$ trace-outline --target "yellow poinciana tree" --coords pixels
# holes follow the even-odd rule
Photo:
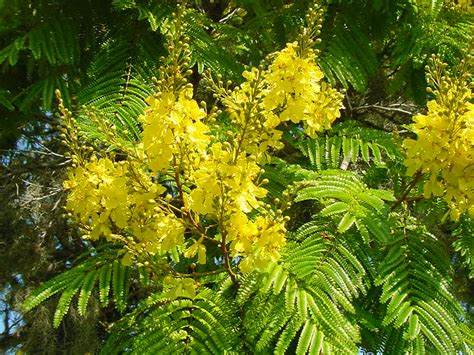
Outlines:
[[[238,85],[207,70],[200,85],[192,84],[191,51],[184,24],[188,9],[180,5],[172,21],[161,24],[169,55],[163,59],[154,91],[138,118],[139,132],[135,137],[94,112],[78,118],[60,102],[62,139],[68,148],[72,164],[63,185],[67,194],[66,219],[80,230],[82,239],[90,252],[77,265],[48,282],[25,301],[24,310],[30,310],[54,294],[61,292],[53,322],[58,327],[77,293],[79,314],[85,315],[96,284],[99,303],[107,307],[110,297],[122,316],[115,320],[101,349],[102,353],[196,353],[203,354],[248,353],[349,354],[364,349],[394,353],[468,353],[473,348],[468,319],[449,280],[452,264],[442,238],[431,233],[433,227],[417,209],[427,199],[430,210],[442,204],[442,217],[455,221],[459,238],[453,245],[472,268],[469,227],[474,213],[473,118],[472,92],[469,86],[471,58],[467,55],[453,75],[441,63],[433,59],[429,78],[434,90],[426,115],[415,115],[409,138],[348,125],[341,116],[344,95],[327,82],[314,48],[322,24],[323,10],[310,7],[300,35],[258,66],[246,68]],[[96,127],[102,139],[94,139],[84,133],[84,120]],[[203,86],[213,94],[205,102],[198,102]]]

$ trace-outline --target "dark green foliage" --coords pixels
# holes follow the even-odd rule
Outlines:
[[[295,202],[299,202],[309,200],[320,200],[325,207],[320,211],[320,215],[324,217],[334,216],[339,233],[344,233],[354,224],[368,243],[370,239],[369,232],[382,242],[386,242],[389,238],[390,232],[386,224],[385,220],[387,216],[387,209],[384,201],[393,201],[394,198],[390,191],[369,189],[362,183],[356,174],[349,172],[333,170],[328,170],[322,172],[319,178],[312,182],[308,181],[302,182],[302,188],[298,190],[297,194],[295,198]]]
[[[258,318],[259,325],[247,325],[250,340],[256,343],[257,350],[269,352],[274,348],[278,353],[285,353],[294,338],[298,339],[300,353],[309,348],[324,349],[328,348],[336,352],[353,352],[359,335],[357,327],[346,318],[344,314],[353,312],[350,300],[364,292],[365,287],[360,281],[365,272],[361,264],[353,257],[346,258],[350,254],[345,246],[330,237],[313,234],[296,247],[291,249],[287,257],[287,270],[278,264],[268,270],[268,276],[264,277],[262,287],[250,303],[248,311],[249,322]],[[303,226],[296,234],[296,238],[307,229]],[[314,338],[309,341],[306,337]]]
[[[290,216],[288,244],[282,261],[269,265],[265,273],[241,274],[237,285],[223,275],[204,278],[195,297],[169,298],[162,288],[163,275],[141,266],[123,267],[116,249],[108,245],[83,244],[78,235],[62,227],[54,230],[45,242],[39,236],[49,223],[56,226],[63,200],[40,197],[42,202],[25,215],[21,209],[34,183],[61,180],[47,169],[32,173],[34,159],[41,167],[66,165],[65,158],[46,161],[21,153],[25,134],[36,143],[28,147],[32,152],[55,139],[56,88],[88,138],[102,148],[106,136],[97,123],[115,127],[121,143],[132,144],[141,136],[139,117],[146,106],[145,99],[154,92],[154,81],[165,53],[164,29],[176,10],[175,1],[11,1],[0,1],[0,174],[5,211],[0,219],[2,243],[9,249],[2,252],[2,292],[17,295],[4,304],[17,309],[26,289],[45,282],[24,300],[25,327],[1,344],[5,351],[21,346],[28,351],[76,353],[84,352],[154,354],[182,353],[337,354],[356,353],[359,349],[386,354],[448,354],[472,352],[472,279],[474,275],[473,220],[465,217],[455,224],[446,220],[447,206],[438,199],[421,200],[421,184],[398,202],[410,180],[404,177],[400,144],[411,116],[405,112],[402,120],[392,109],[402,101],[419,112],[427,99],[424,65],[433,52],[452,65],[462,56],[472,38],[473,15],[463,14],[441,1],[321,0],[325,11],[320,43],[316,44],[319,65],[333,85],[347,89],[342,116],[332,129],[314,139],[302,138],[300,127],[285,125],[285,147],[264,167],[269,204],[276,208],[275,198],[294,203],[283,212]],[[310,1],[188,1],[184,27],[192,51],[191,80],[199,99],[213,105],[201,76],[205,69],[237,84],[246,65],[255,65],[297,37]],[[33,314],[47,313],[46,317],[61,332],[77,331],[80,318],[102,343],[75,349],[66,334],[47,337],[50,345],[36,341]],[[37,249],[43,250],[37,267],[26,262],[24,254],[36,255]],[[361,109],[380,105],[388,114],[381,118]],[[165,176],[159,181],[173,191],[175,182]],[[183,260],[172,259],[183,270],[191,267]],[[227,131],[222,114],[218,130]],[[80,259],[76,255],[86,247],[87,251]],[[50,219],[35,216],[50,213]],[[20,259],[18,268],[10,267]]]
[[[474,221],[468,217],[463,217],[460,222],[456,229],[454,230],[453,235],[458,238],[453,244],[455,249],[461,255],[463,262],[469,270],[469,277],[474,279]]]
[[[239,340],[239,333],[235,316],[237,310],[235,306],[218,293],[209,289],[204,289],[193,299],[181,299],[171,300],[162,295],[154,295],[145,300],[139,307],[115,325],[109,338],[100,352],[106,354],[112,353],[129,348],[131,353],[142,354],[170,353],[187,352],[196,354],[205,353],[219,354],[226,351],[233,353],[238,346]]]
[[[99,290],[100,301],[103,306],[107,306],[109,299],[109,293],[112,288],[112,297],[115,306],[120,312],[124,312],[127,304],[127,298],[131,272],[129,267],[124,267],[118,259],[117,249],[106,250],[104,251],[95,251],[93,255],[81,262],[76,266],[49,280],[31,294],[23,303],[23,310],[26,312],[36,307],[41,303],[58,293],[61,293],[54,316],[54,327],[57,328],[68,311],[73,298],[79,293],[77,307],[80,315],[85,315],[87,311],[87,306],[97,283]]]
[[[396,329],[403,329],[403,339],[399,339],[405,348],[422,346],[414,342],[421,337],[427,352],[437,351],[441,353],[454,353],[459,347],[462,342],[462,336],[458,324],[461,320],[462,310],[452,293],[452,286],[446,281],[446,275],[450,274],[450,269],[449,257],[433,235],[425,232],[418,226],[412,222],[402,220],[400,232],[394,234],[392,243],[388,244],[385,257],[378,268],[379,275],[374,284],[382,286],[380,301],[387,304],[386,313],[382,323],[383,328],[391,326]]]
[[[360,6],[360,4],[351,4],[342,11],[335,7],[330,6],[327,15],[323,30],[320,63],[321,67],[327,76],[329,81],[334,85],[338,80],[346,89],[350,85],[360,92],[363,92],[368,86],[370,77],[376,72],[378,64],[375,51],[370,42],[368,37],[367,28],[362,28],[368,24],[361,19],[354,16],[353,6]],[[370,5],[365,5],[364,10],[370,11]],[[364,14],[368,17],[376,16],[379,14]]]

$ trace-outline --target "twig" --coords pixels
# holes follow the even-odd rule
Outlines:
[[[31,153],[31,154],[50,155],[56,156],[62,158],[64,158],[64,155],[61,155],[54,152],[48,149],[48,152],[41,151],[37,150],[17,149],[14,150],[10,149],[0,149],[0,151],[4,152],[8,152],[22,154],[26,154],[24,155]]]
[[[55,187],[50,187],[42,185],[28,181],[24,179],[19,179],[26,184],[31,186],[35,186],[44,189],[48,189],[54,191],[61,191],[64,189]]]
[[[404,192],[395,203],[391,206],[391,210],[393,210],[400,205],[403,201],[407,200],[407,197],[410,192],[416,185],[420,179],[423,175],[421,171],[422,170],[418,170],[414,176],[413,179],[405,190]]]
[[[348,104],[349,111],[352,117],[352,113],[353,109],[352,105],[350,101],[349,94],[348,96],[347,90],[345,94],[346,100]]]
[[[219,224],[220,226],[222,239],[221,240],[221,248],[223,256],[224,264],[225,268],[231,279],[234,284],[238,284],[236,276],[232,269],[232,266],[230,265],[229,254],[226,243],[227,230],[224,227],[223,219],[224,221],[224,210],[225,198],[223,188],[223,183],[220,184],[222,200],[219,219]]]
[[[239,7],[237,7],[234,9],[227,15],[218,21],[221,23],[225,23],[228,20],[232,18],[234,15],[239,9]]]
[[[223,257],[225,268],[231,279],[234,284],[238,284],[236,277],[235,273],[234,273],[230,264],[228,250],[226,244],[226,233],[224,232],[223,231],[222,236],[221,248],[223,255]]]
[[[389,107],[377,105],[364,105],[366,106],[361,106],[353,108],[354,111],[368,109],[372,108],[377,109],[388,111],[397,112],[412,116],[414,114],[413,112],[398,108],[393,107]]]
[[[204,272],[197,272],[193,271],[192,273],[181,273],[171,268],[170,270],[175,276],[182,277],[194,277],[207,276],[216,274],[224,272],[226,272],[226,269],[220,269]]]
[[[23,205],[26,205],[32,201],[38,201],[43,200],[50,197],[54,196],[58,194],[63,191],[60,189],[57,190],[50,194],[41,196],[42,197],[33,198],[28,202]]]

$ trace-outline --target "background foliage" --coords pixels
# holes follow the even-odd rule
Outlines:
[[[289,185],[296,198],[288,213],[291,219],[288,253],[283,262],[264,274],[250,274],[240,281],[238,289],[222,276],[209,278],[197,297],[171,300],[161,292],[162,283],[144,267],[125,267],[119,262],[113,245],[82,242],[77,231],[61,218],[64,195],[61,185],[68,160],[58,142],[55,89],[59,89],[67,107],[73,111],[86,135],[93,139],[106,139],[93,117],[113,122],[125,140],[135,140],[141,133],[137,118],[145,107],[144,99],[153,92],[161,56],[166,56],[161,26],[172,18],[176,2],[116,0],[112,1],[0,1],[0,170],[2,211],[0,215],[2,308],[3,324],[0,346],[4,351],[19,348],[26,352],[111,353],[130,348],[137,353],[179,353],[185,350],[200,353],[221,353],[226,350],[303,353],[348,353],[363,349],[388,353],[441,353],[468,352],[473,345],[472,335],[474,239],[472,220],[464,215],[457,223],[443,218],[447,208],[440,199],[421,200],[421,185],[416,186],[401,205],[391,208],[410,183],[402,165],[401,139],[409,135],[404,127],[431,97],[426,92],[425,65],[433,53],[452,66],[462,57],[472,41],[473,16],[466,4],[446,1],[381,0],[321,1],[326,11],[320,36],[318,62],[330,82],[341,89],[346,89],[343,114],[332,129],[314,139],[300,137],[297,132],[285,132],[285,146],[265,169],[271,205]],[[297,36],[310,1],[190,1],[185,27],[192,51],[192,82],[198,99],[214,104],[201,79],[205,69],[238,83],[245,65],[256,65]]]

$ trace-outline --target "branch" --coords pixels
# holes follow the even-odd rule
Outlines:
[[[220,23],[224,23],[231,19],[240,9],[241,8],[237,7],[236,8],[232,10],[229,14],[219,20]]]
[[[226,239],[227,233],[226,229],[224,225],[224,208],[226,201],[226,197],[224,193],[223,187],[223,183],[221,182],[220,186],[222,199],[220,209],[220,214],[218,222],[221,232],[221,240],[220,245],[223,256],[224,266],[231,279],[234,284],[238,284],[238,282],[235,274],[230,263],[229,254],[226,243]]]
[[[346,90],[345,95],[345,97],[347,102],[350,114],[352,117],[353,108],[348,94]]]
[[[204,272],[198,272],[194,271],[191,273],[182,273],[177,271],[172,268],[170,268],[170,270],[175,276],[182,277],[196,277],[207,276],[216,274],[224,272],[228,271],[225,269],[220,269]]]
[[[414,115],[414,112],[409,111],[402,109],[394,107],[389,107],[378,105],[364,105],[366,106],[361,106],[353,108],[352,110],[356,111],[359,110],[369,109],[373,108],[374,109],[378,109],[388,111],[397,112],[412,116]]]
[[[226,244],[226,234],[223,230],[222,237],[221,248],[223,255],[223,257],[225,268],[231,279],[234,284],[237,284],[236,274],[234,273],[230,264],[229,255],[228,250]]]
[[[421,171],[422,170],[418,170],[414,176],[413,179],[405,190],[404,192],[395,203],[391,206],[391,210],[393,210],[401,204],[402,202],[407,200],[407,197],[410,192],[416,185],[423,175]]]

